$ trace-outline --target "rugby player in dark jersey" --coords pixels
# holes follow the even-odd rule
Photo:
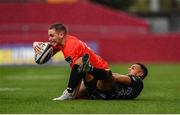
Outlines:
[[[133,99],[137,97],[141,92],[143,88],[143,79],[147,76],[148,72],[147,67],[144,65],[140,63],[136,63],[134,64],[128,68],[128,74],[126,75],[122,75],[118,73],[112,73],[113,79],[114,82],[108,80],[100,79],[95,79],[94,77],[87,73],[86,76],[83,81],[85,82],[83,83],[81,83],[80,89],[78,93],[77,98],[85,97],[91,99]]]

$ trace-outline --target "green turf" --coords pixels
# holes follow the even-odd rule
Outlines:
[[[19,113],[28,114],[39,113],[44,114],[48,113],[52,114],[57,113],[103,113],[117,113],[115,114],[125,113],[180,113],[180,64],[149,64],[149,73],[148,77],[144,81],[145,86],[143,91],[137,99],[133,100],[83,100],[61,101],[52,101],[52,97],[53,98],[61,94],[65,88],[68,80],[68,76],[70,71],[69,67],[49,66],[1,66],[0,69],[0,114],[14,114],[12,113],[21,114]],[[125,74],[129,65],[121,64],[123,65],[111,65],[112,70],[115,72],[119,72]]]

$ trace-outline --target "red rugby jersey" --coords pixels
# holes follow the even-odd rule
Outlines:
[[[67,35],[66,38],[65,45],[63,47],[60,45],[56,45],[58,46],[54,47],[54,50],[62,51],[65,59],[70,65],[72,67],[77,59],[84,56],[87,52],[90,56],[90,62],[94,67],[104,69],[108,69],[109,67],[108,68],[108,63],[99,56],[94,53],[86,44],[86,43],[83,42],[77,38],[73,36]]]

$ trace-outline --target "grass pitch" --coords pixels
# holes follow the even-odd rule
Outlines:
[[[84,100],[58,101],[52,101],[53,98],[60,95],[66,87],[70,71],[69,67],[51,66],[0,66],[0,114],[32,114],[36,113],[41,114],[51,114],[58,113],[56,114],[67,113],[71,114],[74,113],[80,113],[87,114],[92,113],[110,114],[108,113],[114,114],[129,113],[127,114],[135,113],[139,114],[140,113],[180,113],[180,64],[148,64],[149,72],[148,77],[144,81],[144,88],[140,96],[133,100]],[[127,74],[127,69],[130,64],[124,64],[120,65],[111,65],[112,71],[117,72],[124,74]]]

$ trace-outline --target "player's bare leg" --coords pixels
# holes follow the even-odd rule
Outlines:
[[[110,77],[103,78],[102,76],[102,80],[97,80],[97,88],[102,91],[111,91],[114,85],[115,85],[115,81],[114,77],[109,74],[112,72],[108,69],[107,69],[102,72],[104,72],[110,75],[109,76]],[[82,71],[85,72],[89,72],[93,70],[93,65],[92,67],[89,61],[89,55],[87,54],[86,53],[82,59],[83,64]],[[92,77],[96,77],[89,74],[90,75],[86,75],[85,79],[86,78],[85,82],[86,81],[88,82],[92,80]]]
[[[112,91],[115,84],[115,81],[113,77],[109,77],[111,78],[107,78],[102,80],[98,80],[97,83],[97,89],[101,91],[111,92]]]
[[[74,93],[73,97],[77,99],[83,99],[81,98],[85,99],[83,98],[88,98],[88,93],[86,85],[85,87],[85,82],[89,82],[93,79],[95,79],[91,76],[93,75],[87,74],[86,75],[85,79],[84,77],[80,84],[80,87],[79,88],[75,88],[77,89],[72,93]]]

